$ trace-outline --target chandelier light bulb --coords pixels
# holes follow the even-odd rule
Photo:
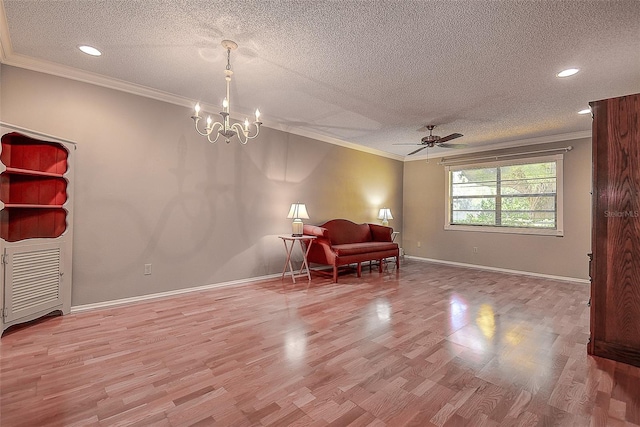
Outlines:
[[[224,109],[228,108],[229,104],[227,98],[224,98],[222,104]]]
[[[246,117],[244,123],[244,128],[245,132],[248,131],[249,123],[248,119]]]
[[[260,113],[259,109],[256,109],[255,115],[256,117],[256,122],[259,122],[259,118],[261,113]]]
[[[199,117],[199,113],[201,109],[200,105],[198,104],[200,103],[196,103],[195,108],[195,116],[198,117]]]

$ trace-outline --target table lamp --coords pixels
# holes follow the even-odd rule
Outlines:
[[[381,208],[379,212],[378,219],[382,219],[382,225],[387,226],[388,226],[389,222],[388,221],[389,219],[393,219],[390,208]]]
[[[289,219],[293,218],[294,220],[292,224],[292,236],[303,236],[303,224],[302,219],[309,219],[305,204],[299,203],[292,204],[289,212],[287,216]]]

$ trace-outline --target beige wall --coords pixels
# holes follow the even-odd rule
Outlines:
[[[77,142],[75,197],[73,306],[279,273],[284,259],[282,243],[276,236],[290,232],[290,220],[285,218],[290,202],[306,202],[311,218],[308,222],[318,224],[332,218],[347,218],[357,222],[375,221],[378,208],[390,207],[395,215],[390,225],[402,232],[400,241],[407,255],[583,279],[588,278],[587,254],[590,246],[590,194],[591,155],[589,138],[549,146],[573,145],[576,149],[566,154],[564,163],[565,237],[532,236],[444,230],[445,174],[437,160],[401,162],[264,127],[261,137],[247,145],[219,143],[211,145],[193,132],[190,109],[92,85],[3,65],[0,69],[0,120]],[[153,275],[143,276],[145,263],[153,263]]]
[[[77,142],[76,167],[72,305],[80,305],[261,276],[280,272],[284,261],[284,247],[276,235],[290,233],[291,221],[286,216],[290,203],[298,201],[306,203],[311,217],[307,222],[316,224],[332,218],[346,218],[358,222],[376,222],[377,209],[390,206],[396,218],[390,224],[398,230],[402,228],[402,162],[267,128],[263,129],[259,138],[244,146],[234,142],[211,145],[194,132],[190,109],[76,81],[1,65],[1,121]],[[145,263],[152,263],[152,276],[143,275]]]
[[[405,254],[418,257],[559,276],[582,279],[588,279],[588,261],[586,253],[590,252],[591,184],[591,140],[589,138],[549,144],[531,149],[572,146],[573,150],[564,155],[564,237],[508,234],[444,230],[446,196],[444,167],[438,164],[438,159],[427,161],[411,161],[405,163],[403,237]],[[478,252],[473,254],[473,247],[478,247]]]

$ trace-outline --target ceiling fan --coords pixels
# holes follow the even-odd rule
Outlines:
[[[420,143],[416,144],[393,144],[396,145],[420,145],[420,148],[408,154],[408,155],[412,155],[417,153],[426,148],[440,147],[443,148],[461,148],[466,146],[466,144],[452,144],[446,142],[464,136],[459,133],[455,133],[442,137],[432,134],[435,125],[427,125],[426,127],[429,131],[429,135],[422,138]]]

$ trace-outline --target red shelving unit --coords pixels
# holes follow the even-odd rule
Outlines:
[[[4,204],[4,208],[0,213],[0,238],[10,242],[34,238],[53,238],[61,236],[66,229],[66,212],[62,207],[67,199],[67,182],[63,176],[67,169],[68,152],[64,147],[57,143],[38,140],[16,132],[12,132],[2,136],[0,160],[7,168],[0,175],[0,199]]]
[[[0,334],[12,326],[54,313],[68,314],[71,307],[73,221],[73,166],[75,147],[73,142],[0,122],[0,253],[3,272],[0,276]]]

